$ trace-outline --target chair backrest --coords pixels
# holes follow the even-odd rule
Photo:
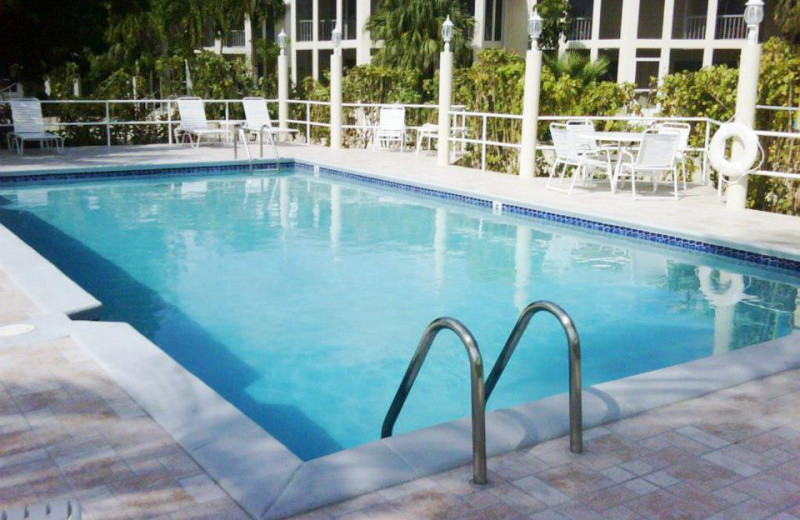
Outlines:
[[[206,117],[203,101],[198,97],[182,97],[177,99],[180,116],[180,127],[185,130],[204,129],[208,128],[208,123]]]
[[[659,123],[656,128],[660,130],[673,130],[678,132],[680,136],[678,147],[678,151],[686,151],[689,147],[689,139],[691,131],[691,127],[688,123],[672,122]]]
[[[405,131],[405,108],[400,106],[385,106],[380,108],[379,123],[379,128],[382,130],[398,130]]]
[[[245,97],[242,102],[244,109],[246,121],[246,126],[251,129],[261,129],[263,126],[272,127],[272,121],[267,106],[266,99],[262,97]]]
[[[590,135],[595,133],[595,128],[593,123],[589,120],[571,120],[566,123],[567,130],[573,135],[572,137],[574,144],[578,151],[584,152],[591,151],[596,151],[598,148],[597,141]]]
[[[14,127],[14,132],[21,133],[43,133],[45,129],[40,100],[33,98],[17,98],[10,101],[12,113],[12,119]]]
[[[636,162],[637,167],[645,168],[660,169],[660,168],[669,169],[673,167],[675,163],[680,135],[677,131],[669,130],[648,130],[644,132],[640,149],[637,155]]]
[[[557,160],[562,161],[567,161],[576,162],[580,160],[579,156],[579,152],[574,139],[575,136],[569,130],[565,124],[557,123],[551,123],[550,128],[556,154]]]

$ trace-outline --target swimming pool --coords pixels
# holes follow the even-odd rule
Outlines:
[[[584,382],[593,384],[680,363],[785,335],[792,330],[800,276],[793,273],[530,219],[494,214],[489,210],[360,185],[338,178],[316,178],[306,171],[255,177],[244,172],[202,177],[169,176],[3,187],[0,221],[105,303],[103,319],[128,321],[305,460],[378,439],[381,421],[424,327],[437,315],[451,315],[464,321],[475,333],[489,369],[522,307],[533,299],[553,299],[571,313],[582,335]],[[563,333],[553,320],[537,317],[488,404],[490,409],[503,408],[567,390]],[[406,432],[469,414],[468,375],[463,350],[444,334],[431,353],[395,430]]]

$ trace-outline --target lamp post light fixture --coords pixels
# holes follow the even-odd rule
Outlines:
[[[454,25],[449,16],[449,14],[445,21],[442,25],[442,37],[445,44],[444,48],[445,52],[450,51],[450,43],[453,37],[454,33]]]
[[[338,24],[332,32],[331,38],[334,48],[334,53],[339,55],[340,51],[340,47],[342,42],[342,33],[340,29]]]
[[[543,26],[542,19],[537,10],[535,8],[529,17],[527,27],[529,36],[531,40],[531,48],[538,48],[538,40],[542,33]]]
[[[283,28],[282,28],[277,38],[278,42],[278,45],[280,49],[280,55],[285,55],[285,51],[288,40],[288,37]]]
[[[745,23],[747,24],[747,38],[748,42],[757,43],[758,40],[759,26],[763,20],[764,16],[764,0],[748,0],[745,5],[744,16]]]

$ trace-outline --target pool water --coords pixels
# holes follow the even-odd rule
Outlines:
[[[590,385],[689,361],[786,335],[796,326],[800,274],[762,268],[731,260],[529,219],[495,215],[491,211],[293,171],[279,176],[256,176],[240,173],[200,177],[169,176],[0,187],[0,221],[104,303],[102,319],[127,321],[305,460],[379,439],[382,420],[426,325],[440,315],[463,320],[479,341],[488,374],[521,309],[532,300],[552,299],[572,314],[582,339],[584,384]],[[508,407],[567,390],[566,340],[554,317],[537,314],[489,402],[488,409]],[[452,334],[444,331],[436,341],[394,430],[399,433],[467,416],[470,409],[467,355]]]

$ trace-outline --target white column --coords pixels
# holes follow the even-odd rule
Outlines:
[[[716,26],[718,10],[718,0],[708,0],[705,39],[704,37],[705,45],[703,52],[703,66],[710,66],[713,61],[713,48],[716,32]]]
[[[445,49],[440,55],[440,72],[439,95],[438,120],[438,166],[446,166],[450,164],[450,144],[449,140],[450,134],[450,112],[452,101],[453,55],[449,48],[449,44],[445,44]]]
[[[531,228],[527,226],[519,225],[516,231],[515,254],[515,283],[514,304],[520,313],[529,302],[529,296],[527,290],[530,281],[531,263]]]
[[[288,59],[283,50],[278,57],[278,93],[279,109],[278,113],[279,117],[279,127],[283,129],[288,128],[288,101],[289,93],[288,70]]]
[[[535,171],[535,165],[538,118],[541,80],[542,52],[538,49],[538,45],[534,42],[533,47],[526,52],[525,76],[522,119],[521,148],[519,158],[519,176],[525,178],[533,178]]]
[[[714,341],[713,354],[715,355],[730,351],[731,347],[733,331],[734,311],[734,306],[728,305],[723,306],[717,306],[715,309],[714,334]]]
[[[357,0],[356,13],[356,36],[357,40],[356,57],[356,63],[359,65],[369,64],[371,60],[371,48],[372,46],[370,33],[365,29],[365,25],[371,13],[371,4],[370,0]]]
[[[297,9],[294,0],[288,8],[286,27],[287,27],[286,32],[289,38],[289,48],[291,56],[291,78],[292,84],[297,84],[297,53],[295,41],[297,19],[296,15]]]
[[[755,121],[760,62],[762,51],[761,46],[756,42],[748,41],[742,49],[739,74],[735,115],[735,121],[753,128]],[[748,179],[746,175],[735,182],[731,182],[728,188],[726,208],[730,210],[741,210],[746,208]],[[743,155],[743,149],[737,140],[733,144],[732,155],[734,159]]]
[[[618,82],[635,82],[636,76],[636,44],[638,29],[639,0],[623,0],[621,18]]]
[[[249,16],[245,14],[244,21],[245,45],[245,60],[250,71],[255,77],[255,70],[253,58],[254,54],[254,44],[252,30],[252,24]]]
[[[331,107],[330,121],[331,125],[330,130],[330,147],[333,149],[340,149],[342,145],[342,57],[341,48],[336,48],[331,56],[331,70],[330,85]]]
[[[485,10],[486,2],[491,0],[475,0],[474,27],[472,45],[474,49],[481,49],[483,46],[483,39],[486,21],[485,18]]]
[[[601,10],[602,0],[594,0],[593,3],[592,20],[591,37],[590,60],[597,60],[599,56],[599,48],[598,48],[600,36],[600,30]]]
[[[447,210],[443,208],[437,208],[435,212],[434,258],[435,272],[437,286],[441,287],[444,281],[446,257],[447,249],[446,245],[447,229]]]

